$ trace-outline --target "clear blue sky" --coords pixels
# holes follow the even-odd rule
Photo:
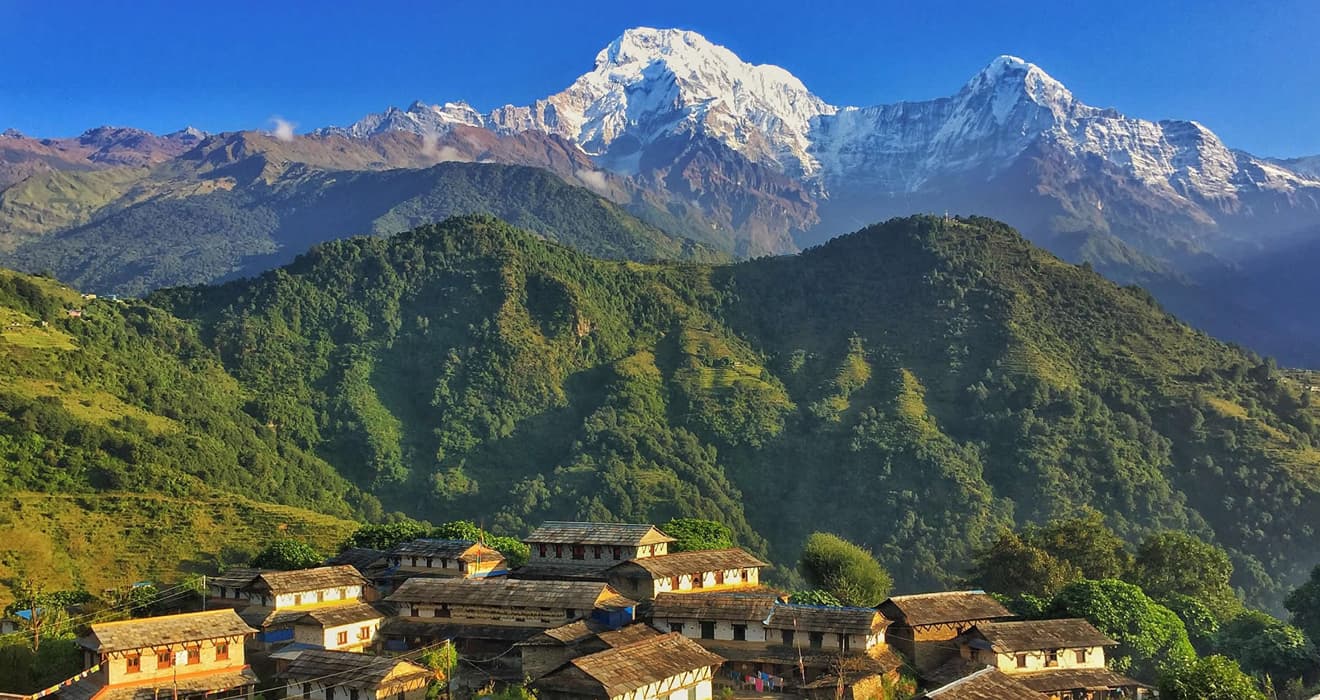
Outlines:
[[[589,67],[598,50],[629,26],[675,26],[697,30],[752,62],[783,65],[831,103],[862,105],[949,95],[994,56],[1009,52],[1039,64],[1089,103],[1148,118],[1193,118],[1204,122],[1231,145],[1265,155],[1320,154],[1320,2],[1313,0],[1204,0],[1181,2],[942,1],[845,3],[772,0],[743,3],[677,0],[650,2],[452,2],[298,3],[0,0],[0,126],[42,136],[68,136],[105,122],[167,132],[189,124],[212,131],[265,127],[276,114],[307,128],[345,123],[389,105],[465,99],[481,110],[505,103],[523,104],[561,89]]]

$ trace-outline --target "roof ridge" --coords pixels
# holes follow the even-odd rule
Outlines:
[[[102,628],[130,623],[136,623],[140,624],[152,621],[166,619],[175,619],[185,617],[196,617],[221,614],[234,611],[225,607],[225,609],[219,609],[187,612],[153,616],[141,618],[131,618],[112,621],[91,623],[89,626],[94,630],[97,628]]]
[[[921,597],[928,597],[954,595],[977,594],[984,595],[988,595],[984,589],[969,589],[968,590],[946,591],[940,591],[924,593],[919,593],[890,596],[889,600],[899,600],[916,598]]]
[[[991,672],[998,672],[997,668],[988,665],[979,670],[948,683],[927,693],[928,696],[938,694],[976,678]]]

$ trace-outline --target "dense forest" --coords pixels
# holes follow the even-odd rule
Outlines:
[[[1048,520],[1090,505],[1125,540],[1167,529],[1191,531],[1226,548],[1235,562],[1235,584],[1249,600],[1271,606],[1314,565],[1320,433],[1309,393],[1266,361],[1181,325],[1140,289],[1116,287],[1088,269],[1066,265],[993,220],[913,217],[875,226],[796,256],[725,265],[608,263],[539,239],[491,218],[468,216],[390,238],[361,238],[323,244],[289,266],[250,281],[156,293],[149,301],[199,325],[202,341],[253,396],[246,409],[300,449],[319,455],[388,510],[479,518],[497,532],[516,534],[545,517],[662,521],[679,515],[719,520],[779,561],[792,561],[810,529],[824,527],[874,549],[902,589],[946,585],[963,575],[975,549],[1009,524]]]
[[[435,521],[471,518],[498,535],[520,535],[543,518],[577,518],[660,522],[685,516],[720,521],[743,544],[781,563],[794,561],[812,530],[831,530],[874,551],[902,591],[956,584],[1003,528],[1071,516],[1090,506],[1121,539],[1134,543],[1163,530],[1188,531],[1228,552],[1236,595],[1274,611],[1315,563],[1320,432],[1305,375],[1282,375],[1271,362],[1209,338],[1168,317],[1141,289],[1116,287],[1088,269],[1066,265],[993,220],[918,217],[889,221],[795,256],[727,265],[622,262],[593,258],[486,216],[468,216],[391,237],[361,237],[319,245],[290,265],[250,280],[158,292],[142,302],[88,299],[46,278],[0,274],[0,447],[8,464],[0,489],[17,497],[74,495],[85,510],[97,494],[154,493],[181,503],[212,503],[228,494],[361,520],[388,521],[400,513]]]

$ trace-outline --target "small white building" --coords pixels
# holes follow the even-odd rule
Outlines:
[[[367,602],[348,605],[318,608],[304,614],[294,622],[294,642],[331,650],[361,651],[374,643],[381,624],[388,615]]]
[[[649,600],[662,593],[697,592],[751,588],[759,586],[761,569],[766,564],[741,548],[690,551],[636,559],[617,564],[605,572],[606,580],[620,592],[638,600]]]
[[[675,539],[648,524],[630,524],[550,521],[544,523],[523,540],[530,547],[530,558],[522,572],[555,573],[599,573],[616,564],[626,561],[666,555]]]

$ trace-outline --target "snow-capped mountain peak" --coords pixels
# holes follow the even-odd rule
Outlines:
[[[604,157],[626,171],[628,158],[652,141],[680,132],[712,137],[757,162],[771,162],[794,174],[810,173],[816,166],[806,153],[811,119],[836,109],[814,95],[791,73],[776,66],[747,64],[731,51],[690,30],[642,28],[628,29],[598,53],[594,68],[563,91],[525,108],[507,107],[492,113],[491,121],[509,130],[538,129],[558,134],[579,144],[588,154]]]

